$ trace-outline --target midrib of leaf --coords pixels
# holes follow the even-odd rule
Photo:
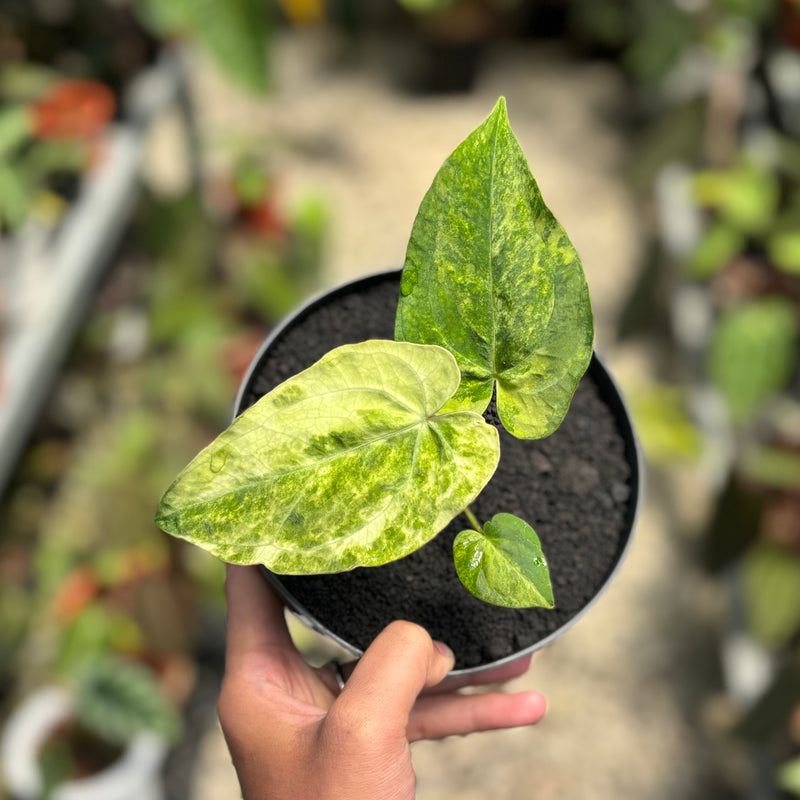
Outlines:
[[[494,229],[492,207],[493,209],[493,199],[495,164],[497,149],[497,142],[499,122],[494,119],[494,128],[492,137],[490,171],[488,183],[489,229],[488,245],[489,281],[490,314],[492,366],[492,382],[497,378],[496,357],[496,313],[494,299],[494,269],[492,253]]]
[[[324,458],[312,461],[311,463],[273,473],[270,482],[284,477],[293,474],[316,468],[320,465],[325,464],[369,446],[384,440],[390,439],[417,428],[419,429],[415,445],[413,465],[416,460],[416,454],[424,422],[433,432],[436,428],[431,425],[431,419],[447,416],[448,415],[434,415],[424,418],[413,424],[389,433],[375,437],[358,445],[348,448]],[[182,508],[189,509],[201,506],[232,493],[230,489],[209,496],[205,499],[197,502],[184,504]],[[237,490],[249,490],[263,482],[262,480],[255,480],[240,485]],[[270,428],[270,432],[281,433]]]

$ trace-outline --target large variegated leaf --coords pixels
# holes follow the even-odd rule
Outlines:
[[[360,566],[379,565],[411,553],[429,540],[474,499],[494,472],[499,456],[498,432],[474,412],[438,413],[459,386],[460,374],[453,356],[442,348],[386,341],[372,341],[333,349],[310,368],[281,384],[248,409],[180,474],[163,498],[155,521],[167,532],[191,541],[231,563],[261,563],[278,573],[301,574],[336,572]]]
[[[547,561],[542,551],[539,539],[533,528],[523,520],[509,513],[498,513],[484,525],[482,531],[466,530],[459,533],[453,544],[454,558],[457,574],[467,589],[478,598],[495,605],[514,608],[537,607],[554,608],[554,599]]]
[[[508,431],[521,438],[540,438],[558,427],[591,357],[593,333],[591,306],[581,263],[564,230],[548,210],[507,119],[505,101],[501,97],[492,113],[446,160],[421,204],[411,235],[403,271],[396,326],[396,339],[444,346],[456,356],[463,377],[459,391],[449,407],[483,411],[489,403],[496,382],[499,417]]]

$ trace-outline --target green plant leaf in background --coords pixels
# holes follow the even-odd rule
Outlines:
[[[544,203],[521,148],[509,126],[504,99],[500,99],[489,116],[445,161],[421,204],[412,231],[402,276],[395,335],[398,340],[442,345],[456,356],[463,378],[450,407],[484,411],[496,386],[499,417],[508,431],[519,438],[538,438],[550,434],[562,421],[579,380],[587,368],[592,353],[593,325],[588,290],[580,261],[565,232]]]
[[[630,44],[622,55],[622,63],[633,76],[640,82],[653,84],[663,79],[678,62],[681,55],[692,41],[694,33],[690,16],[672,3],[651,2],[640,4],[636,10],[640,19],[635,26]]]
[[[778,785],[784,790],[794,794],[800,798],[800,756],[785,763],[779,768],[777,776]]]
[[[260,0],[139,0],[138,11],[143,23],[160,35],[184,35],[196,40],[213,56],[220,68],[243,88],[256,92],[264,92],[267,88],[267,41],[271,30],[270,15],[271,4]]]
[[[470,411],[436,414],[458,388],[460,375],[453,356],[441,348],[378,340],[336,348],[303,372],[275,388],[244,413],[180,474],[161,501],[156,521],[167,532],[188,540],[233,563],[261,563],[279,573],[302,574],[335,572],[392,561],[420,548],[470,503],[492,476],[500,456],[497,430]]]
[[[689,259],[688,268],[689,274],[693,277],[701,279],[707,279],[712,277],[725,267],[732,259],[744,251],[746,244],[746,237],[738,230],[722,220],[715,220],[705,232]]]
[[[780,198],[780,188],[776,176],[753,164],[743,161],[731,169],[725,170],[711,170],[699,173],[695,179],[695,197],[701,205],[716,209],[723,220],[736,229],[747,234],[762,234],[774,221]]]
[[[29,212],[33,198],[23,170],[20,170],[17,166],[6,163],[0,163],[0,231],[6,228],[13,230],[23,223]]]
[[[725,396],[733,421],[737,424],[747,423],[770,396],[784,387],[791,375],[796,359],[798,326],[796,307],[785,297],[770,297],[736,307],[723,314],[714,330],[709,353],[709,374]]]
[[[756,543],[747,553],[744,559],[744,597],[748,626],[755,636],[767,646],[783,645],[800,631],[800,558],[788,550],[768,543]]]
[[[514,608],[535,607],[554,608],[554,601],[548,566],[536,532],[525,521],[511,514],[499,513],[484,525],[482,532],[470,529],[460,532],[453,543],[454,558],[457,574],[467,589],[479,599],[495,605]]]
[[[0,111],[0,159],[6,159],[16,151],[27,139],[31,137],[33,128],[31,112],[27,106],[19,106],[4,109]]]
[[[702,434],[687,413],[684,392],[678,387],[665,384],[653,384],[645,389],[629,392],[630,408],[641,443],[647,457],[655,463],[664,465],[697,460],[702,452]]]
[[[443,11],[447,9],[454,4],[455,0],[397,0],[399,4],[405,8],[410,12],[416,14],[425,14]]]
[[[778,231],[771,235],[767,241],[767,251],[771,260],[778,269],[793,275],[800,275],[800,231]]]
[[[182,726],[179,714],[162,692],[154,674],[144,666],[105,656],[88,659],[77,671],[75,714],[86,728],[110,743],[124,745],[139,733],[150,732],[160,734],[167,742],[175,742],[179,736]]]
[[[779,490],[800,491],[800,453],[778,447],[766,446],[752,449],[746,452],[741,460],[740,469],[742,474],[748,481]]]
[[[762,21],[772,13],[774,6],[771,0],[720,0],[719,4],[726,12],[746,19],[754,23],[758,23]]]

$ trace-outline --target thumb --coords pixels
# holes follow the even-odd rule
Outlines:
[[[387,626],[374,640],[357,664],[329,715],[345,723],[348,728],[367,728],[372,736],[405,736],[410,714],[419,694],[442,681],[454,665],[454,655],[443,643],[433,641],[425,629],[415,623],[396,621]]]

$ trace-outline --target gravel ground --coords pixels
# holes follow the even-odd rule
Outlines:
[[[573,62],[557,50],[534,51],[502,47],[489,55],[473,93],[446,97],[411,96],[397,92],[375,56],[370,70],[332,68],[336,42],[317,33],[280,40],[275,52],[274,94],[262,103],[237,94],[199,59],[193,66],[200,126],[212,146],[209,165],[212,170],[230,155],[224,143],[232,130],[272,147],[281,190],[289,200],[310,190],[326,198],[333,215],[325,276],[328,284],[402,263],[410,227],[419,202],[442,161],[492,107],[499,93],[507,96],[510,119],[548,204],[569,232],[584,261],[596,315],[597,348],[624,383],[647,368],[647,353],[614,347],[611,332],[642,247],[637,210],[622,177],[630,142],[615,122],[627,100],[620,77],[608,65]],[[538,727],[414,745],[419,800],[532,798],[570,800],[687,800],[718,797],[717,755],[703,725],[705,692],[713,675],[713,642],[707,620],[714,612],[716,597],[684,559],[685,537],[674,536],[675,514],[653,492],[643,508],[634,545],[620,576],[598,605],[572,630],[538,656],[531,671],[511,688],[536,688],[548,696],[549,713]],[[240,795],[220,733],[212,727],[202,745],[192,800],[219,800]],[[154,171],[178,159],[156,149]]]

